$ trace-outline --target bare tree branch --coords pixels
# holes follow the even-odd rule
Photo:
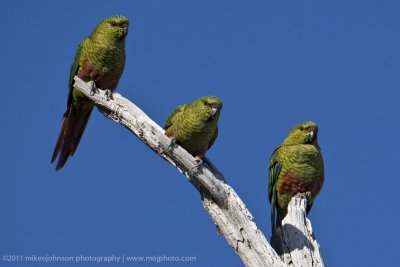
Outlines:
[[[271,240],[272,245],[276,250],[277,252],[288,266],[303,266],[324,267],[325,265],[321,254],[319,245],[316,240],[313,232],[310,220],[306,216],[307,199],[309,198],[310,194],[302,194],[298,193],[290,202],[288,208],[288,213],[282,222],[282,226],[276,229]]]
[[[93,101],[101,113],[129,129],[133,133],[154,151],[185,175],[201,194],[203,205],[216,225],[218,230],[225,238],[229,244],[239,256],[246,266],[287,266],[273,249],[255,223],[253,217],[237,194],[226,182],[224,177],[207,158],[199,165],[195,160],[185,149],[174,143],[164,134],[164,130],[148,117],[145,113],[132,103],[117,93],[113,93],[113,99],[108,100],[103,91],[91,96],[91,86],[75,76],[75,89],[80,91]],[[290,266],[315,266],[313,265],[295,265]]]

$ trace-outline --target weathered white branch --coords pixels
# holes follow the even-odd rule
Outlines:
[[[273,235],[271,243],[281,257],[288,266],[320,267],[324,267],[325,265],[321,255],[320,248],[314,236],[310,220],[306,217],[306,211],[308,194],[297,194],[289,203],[287,216],[283,219],[281,227],[277,228]]]
[[[113,99],[108,100],[103,91],[92,96],[90,93],[92,87],[77,77],[75,77],[75,89],[80,91],[93,101],[100,111],[106,116],[126,127],[154,151],[175,167],[188,178],[191,183],[198,189],[201,194],[204,207],[208,212],[216,225],[219,231],[242,260],[246,266],[287,266],[270,245],[263,234],[257,227],[251,214],[242,201],[232,188],[226,183],[224,177],[208,159],[204,160],[202,164],[198,165],[195,160],[186,150],[175,144],[164,134],[164,130],[148,117],[145,113],[132,103],[117,93],[113,93]],[[293,265],[296,266],[313,266],[311,265]]]

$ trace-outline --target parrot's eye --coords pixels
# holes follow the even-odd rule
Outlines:
[[[305,128],[302,126],[301,125],[299,129],[302,131],[304,131]]]
[[[114,21],[112,21],[111,24],[112,26],[116,26],[118,24]]]
[[[211,104],[209,102],[205,100],[203,103],[208,106]]]

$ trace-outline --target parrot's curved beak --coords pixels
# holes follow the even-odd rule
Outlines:
[[[129,23],[122,23],[120,26],[122,30],[122,37],[126,37],[128,33]]]
[[[218,108],[214,107],[212,107],[211,116],[211,118],[215,118],[218,113]]]
[[[312,130],[311,132],[310,130],[308,137],[308,141],[309,143],[313,143],[314,141],[317,137],[317,130]]]
[[[128,27],[123,27],[123,36],[126,37],[128,33]]]

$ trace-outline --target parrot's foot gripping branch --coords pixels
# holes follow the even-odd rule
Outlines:
[[[203,163],[203,161],[201,157],[200,156],[196,156],[195,158],[194,156],[195,161],[195,165],[192,167],[191,172],[193,173],[200,172],[199,170],[201,166]]]
[[[194,158],[197,165],[197,167],[203,163],[203,161],[201,157],[199,156],[197,156]]]
[[[111,100],[109,99],[113,100],[113,94],[111,90],[109,89],[104,89],[106,98],[107,101]]]
[[[88,84],[91,88],[90,95],[93,96],[97,93],[99,92],[99,91],[96,86],[94,81],[89,81]]]
[[[170,140],[171,141],[168,147],[169,152],[170,151],[174,149],[177,145],[176,139],[175,137],[171,137]]]

